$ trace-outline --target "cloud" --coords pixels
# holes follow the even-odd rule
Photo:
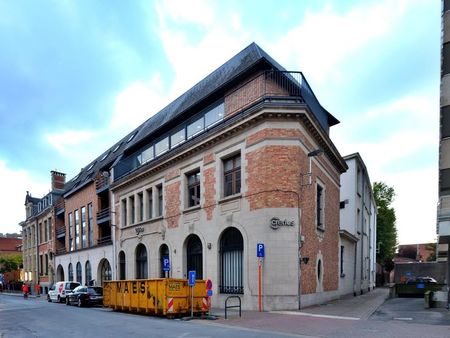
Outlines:
[[[0,232],[4,233],[13,232],[17,232],[21,230],[17,224],[25,219],[25,208],[24,206],[26,191],[30,191],[35,197],[43,197],[49,190],[49,185],[41,182],[36,178],[31,176],[30,173],[24,170],[20,170],[16,171],[8,167],[7,163],[0,159],[0,184],[3,192],[0,196],[0,206],[2,206],[2,216],[0,219]]]
[[[189,23],[207,27],[214,23],[215,13],[214,8],[210,6],[210,2],[203,0],[192,0],[188,1],[182,0],[164,0],[156,3],[156,8],[159,13],[169,17],[174,21],[181,24]]]
[[[366,5],[359,5],[342,14],[337,12],[330,4],[319,11],[307,10],[302,23],[287,32],[283,38],[276,42],[273,51],[274,56],[284,64],[297,69],[307,70],[307,76],[318,83],[332,76],[342,76],[339,65],[348,55],[361,49],[370,47],[374,40],[386,37],[398,20],[405,13],[406,1],[398,1],[394,2],[386,0]]]
[[[46,134],[44,137],[50,145],[51,145],[63,155],[70,155],[74,153],[79,151],[81,145],[88,142],[92,141],[95,134],[91,131],[83,130],[66,130],[61,132],[50,134]]]

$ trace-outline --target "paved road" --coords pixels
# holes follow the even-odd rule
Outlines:
[[[245,337],[277,338],[286,337],[286,335],[272,332],[264,332],[258,329],[238,328],[219,325],[210,326],[198,321],[169,320],[162,318],[156,318],[148,316],[116,312],[103,308],[80,308],[63,304],[48,303],[44,300],[32,298],[25,300],[21,297],[0,295],[0,338],[12,337],[16,338],[27,337],[93,337],[97,338],[104,337],[120,337],[185,338],[227,338],[232,337],[236,338]],[[301,335],[288,335],[298,337],[306,337]]]

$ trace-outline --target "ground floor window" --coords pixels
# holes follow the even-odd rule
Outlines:
[[[85,265],[85,285],[90,285],[90,283],[92,279],[91,265],[89,261],[87,261]]]
[[[188,239],[186,247],[187,263],[187,272],[192,271],[196,271],[196,279],[203,279],[202,252],[202,244],[199,237],[196,235],[191,235]]]
[[[69,263],[68,270],[68,275],[69,281],[73,281],[73,268],[72,263]]]
[[[121,280],[125,280],[126,278],[126,270],[125,272],[126,267],[125,254],[122,250],[119,254],[119,279]]]
[[[220,245],[220,282],[219,289],[221,293],[243,294],[243,238],[239,230],[235,228],[227,228],[221,236]]]
[[[76,280],[81,286],[82,282],[82,268],[80,262],[78,262],[76,266]]]
[[[101,273],[101,279],[102,277],[101,283],[103,286],[103,282],[106,281],[111,280],[112,278],[112,273],[110,265],[108,261],[109,260],[104,259],[102,262]]]
[[[136,279],[147,279],[148,277],[148,270],[147,251],[144,245],[143,244],[139,244],[136,249]]]

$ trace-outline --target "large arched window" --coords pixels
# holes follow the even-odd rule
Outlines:
[[[56,275],[56,281],[62,281],[66,280],[64,278],[64,271],[62,266],[60,265],[58,265]]]
[[[101,275],[101,284],[103,287],[103,282],[106,281],[113,279],[112,278],[112,273],[110,265],[108,260],[107,259],[103,259],[101,262],[101,269],[100,267]]]
[[[81,286],[82,282],[82,268],[80,262],[78,262],[76,266],[76,280]]]
[[[238,229],[232,227],[225,230],[222,234],[220,242],[220,283],[219,288],[221,293],[227,293],[242,294],[244,290],[243,285],[243,237]]]
[[[72,263],[69,263],[68,270],[68,277],[69,281],[73,281],[73,268]]]
[[[119,279],[121,280],[125,280],[126,278],[126,265],[125,254],[122,250],[119,254]]]
[[[144,245],[143,244],[139,244],[136,249],[136,279],[147,279],[148,277],[148,270],[147,255],[147,251]]]
[[[192,235],[188,238],[186,247],[187,267],[187,272],[192,271],[196,271],[196,279],[203,279],[203,274],[202,251],[202,244],[199,237],[196,235]]]
[[[92,274],[91,265],[89,261],[87,261],[85,265],[85,284],[89,286],[92,279]]]
[[[169,249],[167,245],[166,244],[162,244],[160,247],[160,277],[162,278],[169,277],[169,271],[164,271],[164,261],[165,259],[169,259]],[[169,269],[170,267],[170,260],[169,262]]]

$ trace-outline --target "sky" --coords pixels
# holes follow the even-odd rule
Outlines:
[[[372,182],[381,181],[395,188],[398,241],[402,244],[434,241],[436,237],[436,211],[438,196],[438,168],[441,1],[417,0],[341,0],[331,1],[245,0],[210,1],[202,0],[177,1],[49,0],[0,0],[0,207],[0,233],[20,231],[19,223],[25,219],[24,201],[27,190],[35,197],[43,197],[50,189],[50,170],[66,172],[68,180],[114,143],[254,41],[287,70],[302,71],[322,105],[341,122],[330,129],[331,138],[342,155],[359,152],[365,162]]]

